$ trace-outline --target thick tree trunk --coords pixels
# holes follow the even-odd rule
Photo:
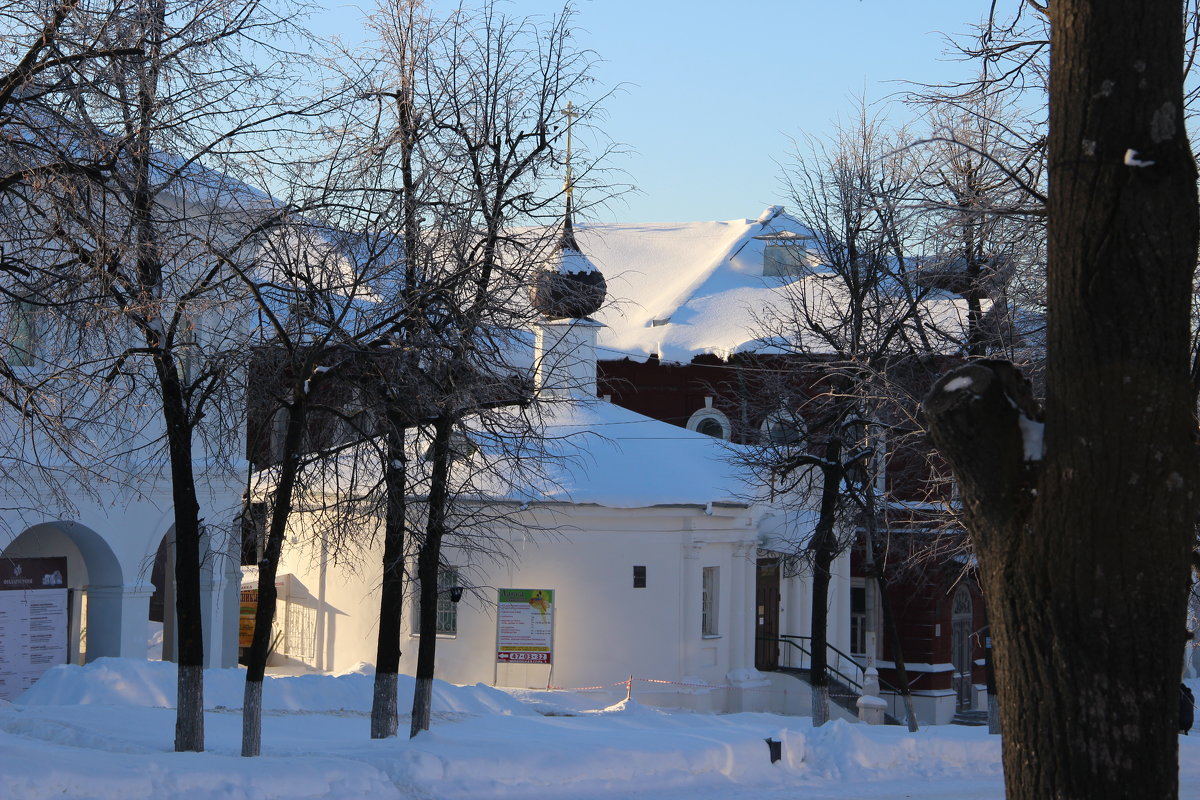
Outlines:
[[[389,407],[387,414],[388,462],[385,468],[386,504],[379,625],[371,720],[371,739],[395,737],[398,731],[397,682],[401,652],[401,619],[404,585],[404,535],[406,520],[406,469],[403,420],[396,409]]]
[[[159,368],[163,405],[163,416],[166,427],[171,468],[172,492],[175,515],[175,585],[178,655],[178,676],[175,751],[204,751],[203,680],[204,652],[202,607],[200,580],[201,529],[192,460],[191,431],[178,377],[173,365],[169,363]]]
[[[172,353],[155,331],[147,337],[147,344],[156,351],[154,365],[158,380],[170,465],[175,528],[175,584],[177,659],[178,673],[175,751],[204,751],[203,673],[204,651],[202,596],[200,583],[202,530],[193,463],[193,429],[183,385]],[[153,256],[145,254],[141,268],[144,276],[161,274],[161,266]],[[146,231],[151,230],[148,213],[144,223]]]
[[[410,732],[410,739],[430,727],[432,687],[435,670],[437,631],[438,576],[442,540],[446,527],[446,519],[449,502],[450,437],[454,427],[453,420],[444,414],[435,421],[432,447],[433,468],[430,487],[428,516],[424,540],[418,552],[417,569],[420,603],[420,629]]]
[[[249,757],[258,756],[261,751],[261,721],[263,681],[260,677],[257,681],[247,679],[244,685],[244,691],[242,715],[242,757]]]
[[[829,703],[829,679],[827,666],[828,630],[828,599],[832,565],[837,549],[836,537],[834,528],[842,477],[841,466],[822,467],[822,494],[818,521],[811,545],[813,552],[813,574],[811,620],[811,636],[812,652],[809,681],[812,688],[812,704],[813,726],[824,725],[830,718]],[[826,447],[825,460],[831,465],[839,465],[840,445],[836,438],[831,438]]]
[[[1180,653],[1197,486],[1196,427],[1188,377],[1189,309],[1197,239],[1196,169],[1183,124],[1181,4],[1176,1],[1056,0],[1049,4],[1052,28],[1049,163],[1049,317],[1044,453],[1028,391],[1008,365],[987,363],[960,369],[938,381],[925,402],[935,443],[956,470],[979,558],[994,639],[1007,791],[1009,798],[1174,798],[1177,794],[1177,712]]]
[[[259,572],[258,600],[255,613],[255,626],[246,656],[246,682],[244,691],[243,716],[242,757],[255,757],[261,754],[261,732],[262,688],[270,648],[277,598],[275,583],[294,492],[301,464],[301,452],[307,417],[307,401],[302,389],[288,408],[288,422],[284,438],[283,453],[272,495],[270,523],[262,558],[258,565]]]

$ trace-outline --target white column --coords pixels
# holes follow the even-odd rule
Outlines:
[[[807,567],[801,567],[799,574],[790,581],[789,588],[789,629],[785,632],[790,635],[803,636],[811,635],[811,573]]]
[[[211,668],[224,668],[237,666],[238,618],[240,607],[240,570],[227,555],[209,552],[205,560],[207,566],[201,577],[201,607],[204,638],[204,656],[205,666]]]
[[[874,669],[876,665],[878,648],[878,632],[881,622],[881,615],[878,600],[878,583],[872,578],[868,578],[865,584],[866,624],[865,641],[866,658],[865,665],[868,669]]]
[[[747,662],[745,644],[747,631],[753,632],[755,628],[756,613],[753,598],[746,604],[745,584],[746,586],[745,565],[747,548],[745,543],[735,543],[732,552],[731,571],[728,601],[730,612],[730,628],[728,632],[728,645],[730,653],[730,670],[742,678],[740,672],[747,667]]]
[[[850,582],[850,558],[848,554],[843,554],[834,561],[831,570],[830,590],[831,594],[829,606],[830,612],[828,641],[843,652],[849,652]]]
[[[701,544],[689,541],[684,543],[684,579],[683,606],[681,617],[683,624],[681,633],[682,661],[685,677],[698,678],[698,645],[701,635],[701,581],[700,558]]]
[[[87,586],[88,609],[86,622],[87,630],[87,658],[89,662],[101,657],[118,657],[146,659],[147,653],[149,601],[154,587],[148,583],[119,586]]]
[[[744,577],[743,593],[745,607],[751,610],[752,614],[747,621],[751,623],[744,629],[742,648],[747,669],[754,670],[754,654],[756,650],[757,578],[757,543],[743,543],[742,548],[742,570]]]

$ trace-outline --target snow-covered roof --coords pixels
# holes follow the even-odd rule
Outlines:
[[[452,482],[463,496],[523,503],[568,503],[630,509],[666,506],[751,505],[754,486],[729,458],[733,444],[656,420],[605,401],[574,398],[546,404],[531,428],[517,418],[525,413],[518,407],[494,410],[488,419],[469,418],[464,422],[471,445],[464,460],[454,462]],[[368,444],[344,448],[331,462],[313,468],[324,472],[325,478],[311,473],[309,480],[324,483],[328,491],[341,491],[355,481],[359,487],[372,486],[379,478],[376,450]],[[409,438],[410,489],[418,496],[426,491],[429,430]],[[267,492],[275,479],[276,467],[257,472],[254,492]],[[525,437],[525,430],[543,431],[545,436]]]
[[[530,500],[591,503],[618,508],[635,508],[662,505],[724,503],[745,504],[751,489],[744,476],[739,476],[723,441],[647,417],[614,404],[598,400],[564,402],[550,406],[545,421],[550,450],[564,457],[549,465],[546,484],[532,488]]]
[[[800,249],[812,233],[778,207],[771,207],[757,218],[715,222],[576,225],[576,234],[582,250],[607,277],[609,300],[594,317],[606,326],[599,334],[599,358],[644,357],[656,352],[663,360],[687,362],[700,353],[713,353],[725,357],[738,351],[771,349],[761,341],[763,313],[784,306],[788,297],[802,293],[819,304],[830,303],[830,316],[835,319],[838,288],[810,253],[797,253],[810,268],[799,275],[764,275],[764,250],[772,245]],[[925,299],[925,310],[939,327],[961,329],[967,317],[964,301],[940,291]]]

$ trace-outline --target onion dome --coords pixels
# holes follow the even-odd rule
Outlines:
[[[568,318],[586,318],[600,309],[606,297],[607,286],[604,276],[581,250],[574,235],[570,198],[568,197],[562,235],[553,255],[548,261],[544,270],[535,277],[531,293],[534,308],[544,316],[551,319]]]

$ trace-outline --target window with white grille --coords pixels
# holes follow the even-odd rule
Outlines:
[[[457,635],[457,604],[452,600],[451,590],[459,585],[459,573],[456,567],[441,567],[438,574],[438,594],[436,631],[437,635],[453,636]],[[412,634],[420,634],[420,604],[418,595],[413,601]]]
[[[312,661],[315,657],[315,636],[316,618],[315,609],[289,602],[286,606],[286,620],[284,650],[287,655],[306,661]]]
[[[702,575],[702,636],[718,636],[718,617],[719,567],[704,567]]]

